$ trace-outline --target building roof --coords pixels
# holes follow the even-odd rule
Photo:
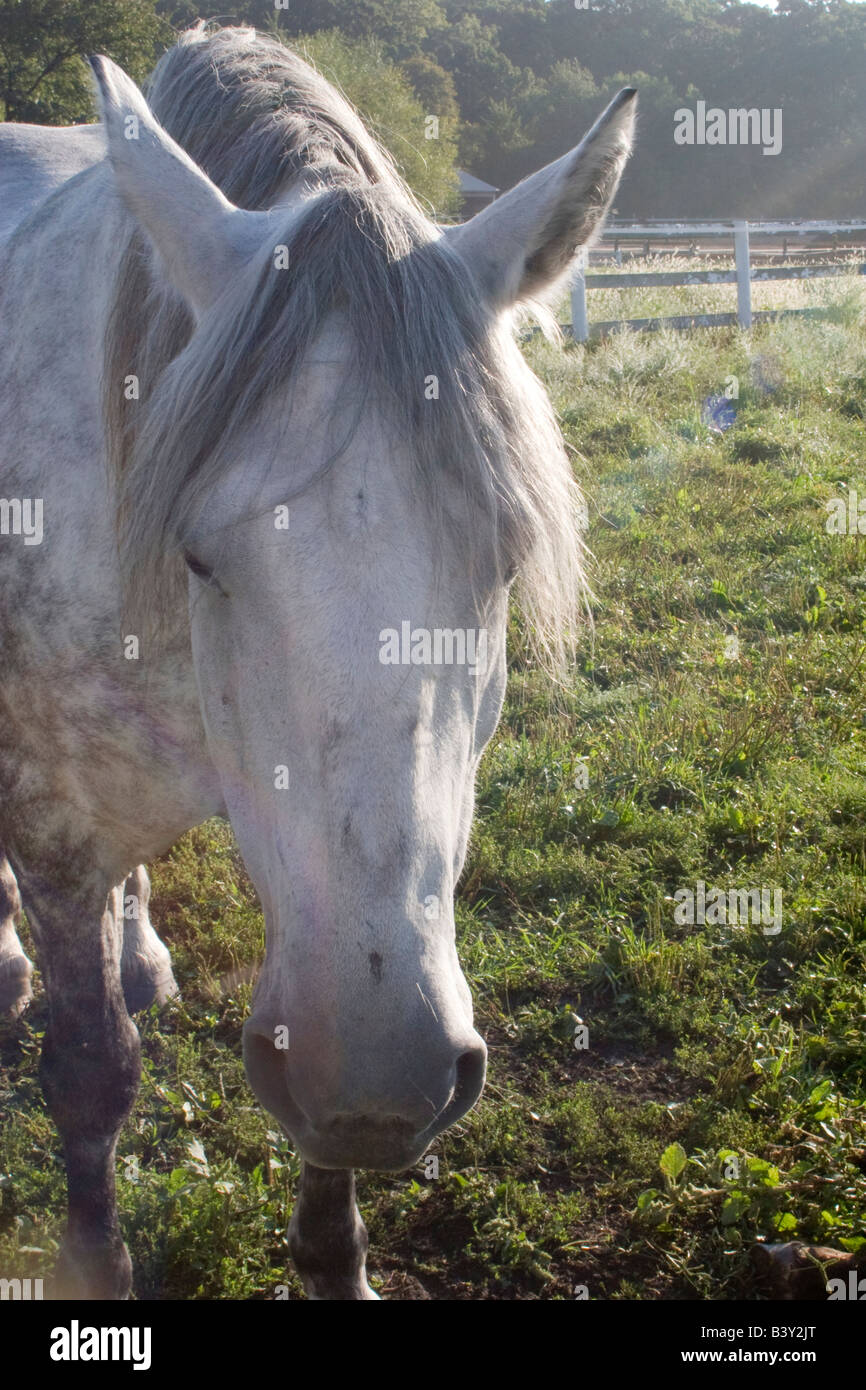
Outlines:
[[[460,189],[463,194],[497,194],[500,190],[467,172],[461,169],[458,172]]]

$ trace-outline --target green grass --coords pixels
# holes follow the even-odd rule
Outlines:
[[[860,286],[838,287],[828,321],[786,321],[757,330],[627,336],[565,349],[536,340],[526,350],[551,391],[591,504],[595,627],[567,684],[554,691],[514,650],[507,710],[481,770],[477,822],[457,908],[460,950],[490,1049],[490,1081],[480,1107],[435,1144],[439,1177],[360,1175],[360,1202],[371,1234],[371,1278],[386,1296],[569,1300],[582,1285],[594,1299],[758,1298],[749,1255],[755,1241],[803,1238],[854,1250],[866,1242],[866,777],[865,621],[866,537],[827,535],[824,503],[852,485],[865,497],[866,317]],[[226,826],[212,822],[187,836],[154,871],[154,921],[172,947],[184,1002],[141,1021],[146,1067],[138,1106],[121,1139],[120,1197],[140,1298],[272,1298],[280,1283],[299,1295],[284,1244],[298,1162],[245,1086],[239,1035],[262,942],[261,915]],[[40,1098],[35,1068],[46,1012],[41,994],[22,1023],[1,1029],[0,1266],[6,1276],[48,1273],[61,1230],[62,1171],[57,1138]],[[702,880],[718,888],[782,888],[783,931],[676,924],[673,894]],[[700,403],[738,377],[737,423],[723,435],[703,424]],[[588,1049],[573,1046],[579,1020],[589,1027]],[[632,295],[629,314],[658,311]]]

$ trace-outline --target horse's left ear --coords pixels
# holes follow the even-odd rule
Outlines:
[[[523,300],[545,298],[569,270],[576,254],[600,232],[632,147],[637,93],[630,87],[617,95],[577,148],[516,186],[465,224],[446,232],[449,242],[471,266],[495,308],[507,308]]]
[[[97,83],[110,160],[122,199],[152,240],[163,261],[170,280],[199,314],[208,308],[253,253],[263,237],[266,214],[243,211],[235,207],[159,124],[138,88],[120,67],[104,56],[89,59]]]

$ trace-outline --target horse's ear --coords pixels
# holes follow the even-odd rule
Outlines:
[[[520,183],[466,223],[447,232],[450,243],[472,267],[490,301],[498,308],[509,307],[523,300],[545,298],[569,270],[576,253],[598,234],[615,194],[632,145],[636,106],[636,90],[630,88],[620,91],[577,148]]]
[[[109,155],[121,197],[154,243],[172,283],[187,299],[198,314],[204,311],[226,286],[233,272],[242,266],[257,244],[261,214],[243,212],[232,205],[178,144],[160,126],[136,85],[117,65],[103,55],[89,59],[97,84]]]

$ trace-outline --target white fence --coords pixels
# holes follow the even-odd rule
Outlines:
[[[852,250],[866,241],[866,222],[783,222],[749,223],[745,221],[688,223],[669,222],[620,224],[607,227],[602,242],[614,242],[617,262],[621,260],[620,242],[631,240],[644,242],[647,249],[653,240],[688,242],[694,247],[699,242],[722,238],[733,239],[735,270],[679,271],[587,275],[586,255],[582,256],[572,292],[572,334],[577,341],[586,341],[592,333],[605,333],[624,329],[651,330],[663,327],[681,328],[734,325],[749,329],[754,322],[790,315],[816,314],[816,309],[752,312],[751,285],[757,281],[808,279],[852,274],[852,265],[820,263],[792,266],[756,266],[751,263],[750,238],[784,238],[784,256],[791,241],[829,242],[838,254],[843,236]],[[737,312],[675,316],[670,318],[588,321],[587,290],[697,284],[737,284]],[[866,263],[855,268],[866,275]]]

